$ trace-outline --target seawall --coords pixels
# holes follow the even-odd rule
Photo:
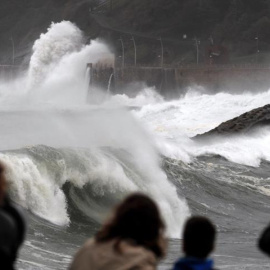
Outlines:
[[[92,84],[107,89],[110,76],[113,74],[113,78],[110,91],[119,93],[126,92],[126,90],[133,82],[142,82],[149,86],[155,87],[158,92],[168,98],[172,98],[180,95],[186,92],[187,88],[191,86],[201,86],[207,88],[209,91],[216,92],[224,90],[233,90],[234,92],[247,90],[270,89],[270,66],[262,65],[185,65],[187,66],[169,67],[139,67],[129,66],[122,68],[105,67],[93,68],[92,70],[91,79]]]

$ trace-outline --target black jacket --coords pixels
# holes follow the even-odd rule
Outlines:
[[[10,270],[14,270],[14,264],[16,260],[18,250],[24,239],[26,227],[25,222],[24,216],[21,210],[7,198],[6,198],[3,205],[0,208],[0,263],[1,269]]]

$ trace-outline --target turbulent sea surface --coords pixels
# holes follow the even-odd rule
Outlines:
[[[223,122],[250,110],[270,103],[270,91],[262,92],[250,89],[240,94],[233,94],[233,89],[224,89],[224,93],[208,94],[206,89],[192,87],[179,100],[166,101],[152,89],[143,86],[133,98],[123,95],[115,95],[95,89],[88,89],[87,81],[91,78],[85,78],[86,62],[98,62],[100,54],[109,53],[108,47],[95,39],[90,45],[83,45],[83,35],[77,27],[67,21],[53,25],[36,41],[28,70],[12,81],[0,80],[0,124],[1,128],[0,145],[0,159],[6,163],[11,198],[25,209],[28,222],[27,236],[18,261],[18,269],[66,269],[75,253],[85,240],[96,232],[114,205],[130,192],[138,190],[148,193],[158,203],[167,226],[167,234],[170,240],[168,255],[160,265],[160,269],[170,269],[173,262],[181,253],[181,229],[186,218],[192,214],[206,215],[217,225],[218,235],[214,257],[217,269],[270,269],[270,261],[256,248],[258,235],[270,220],[270,127],[265,126],[250,133],[198,142],[191,137],[207,131]],[[85,103],[88,91],[90,104]]]

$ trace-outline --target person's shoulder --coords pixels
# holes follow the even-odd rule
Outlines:
[[[85,241],[85,242],[78,251],[77,254],[81,254],[87,252],[92,249],[95,248],[96,242],[95,244],[95,240],[94,238],[90,238]]]
[[[94,246],[96,243],[95,239],[94,238],[90,238],[88,239],[87,239],[85,243],[84,242],[83,247],[85,247],[85,248]]]
[[[127,241],[122,241],[121,244],[121,251],[126,254],[126,256],[130,257],[136,260],[146,261],[150,263],[151,264],[155,264],[157,263],[157,259],[154,253],[150,250],[142,246],[138,245],[134,245]]]
[[[93,249],[94,245],[95,242],[93,238],[91,238],[87,240],[76,253],[72,261],[69,269],[71,270],[78,269],[87,269],[88,262],[89,256],[88,256],[92,249]]]

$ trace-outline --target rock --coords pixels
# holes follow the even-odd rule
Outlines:
[[[213,129],[205,133],[196,135],[192,138],[202,138],[207,137],[210,135],[224,135],[233,134],[244,133],[254,128],[255,126],[267,124],[270,125],[270,104],[254,109],[239,116],[227,121],[220,124],[220,125]]]

